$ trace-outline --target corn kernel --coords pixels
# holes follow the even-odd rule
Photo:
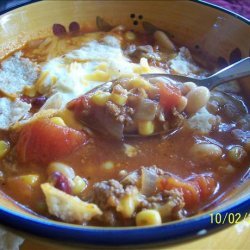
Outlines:
[[[150,89],[151,88],[151,84],[149,82],[142,78],[135,78],[131,80],[130,83],[131,84],[133,88],[142,88],[146,90]]]
[[[129,157],[134,157],[138,154],[138,150],[137,148],[133,146],[128,144],[124,144],[124,153]]]
[[[36,93],[36,88],[33,86],[26,86],[23,91],[24,95],[26,95],[30,97],[35,97]]]
[[[94,94],[91,98],[91,100],[92,100],[94,104],[101,106],[104,106],[110,98],[110,93],[106,92],[98,92]]]
[[[131,218],[135,210],[136,206],[136,202],[134,198],[130,195],[125,195],[125,196],[121,198],[120,202],[116,210],[122,214],[124,218]]]
[[[71,111],[67,109],[63,109],[58,112],[57,113],[58,116],[62,118],[65,123],[69,127],[77,130],[81,130],[82,129],[82,125],[79,121],[75,119],[74,112]]]
[[[39,176],[34,174],[29,174],[31,175],[23,175],[18,177],[26,184],[31,186],[35,186],[38,182],[39,180]]]
[[[136,39],[136,36],[134,32],[128,31],[125,33],[125,39],[129,41],[132,41]]]
[[[112,170],[110,169],[114,168],[114,162],[111,161],[107,161],[103,163],[102,166],[103,168],[107,170]]]
[[[45,71],[41,73],[39,78],[35,84],[40,91],[40,87],[42,89],[44,87],[43,84],[44,80],[46,79],[49,74],[49,71]]]
[[[96,71],[90,74],[86,75],[85,79],[87,80],[94,81],[98,81],[103,82],[108,81],[110,77],[109,73],[105,72],[101,70],[96,70]]]
[[[57,81],[58,78],[55,76],[51,76],[51,85],[55,85]]]
[[[79,195],[87,186],[87,184],[85,180],[79,176],[76,176],[73,180],[73,184],[72,191],[74,195]]]
[[[134,72],[138,74],[149,73],[150,73],[150,68],[148,62],[148,60],[147,59],[142,57],[140,61],[140,63],[141,64],[137,65],[138,66],[134,68]]]
[[[9,150],[10,148],[10,146],[8,142],[1,140],[0,141],[0,158],[4,157]]]
[[[59,126],[67,126],[64,121],[61,117],[53,117],[49,119],[55,124]]]
[[[151,121],[139,121],[138,124],[138,131],[140,135],[144,135],[145,136],[153,134],[154,130],[154,123]]]
[[[62,174],[70,179],[73,179],[75,177],[75,173],[73,169],[69,166],[65,164],[58,162],[54,162],[50,163],[47,169],[47,171],[48,175],[52,174],[54,172],[58,172],[62,173]]]
[[[151,209],[147,209],[140,212],[136,215],[136,225],[139,226],[144,226],[157,225],[161,225],[162,223],[161,217],[159,212],[156,210]]]
[[[101,63],[101,65],[100,63],[96,69],[103,71],[107,71],[108,67],[107,63]]]
[[[127,96],[114,93],[112,93],[110,97],[111,101],[118,105],[123,106],[125,105],[127,100]]]

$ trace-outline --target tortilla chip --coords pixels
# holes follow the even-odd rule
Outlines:
[[[22,58],[22,53],[20,52],[15,53],[15,54],[4,61],[2,63],[0,67],[0,91],[7,95],[8,96],[15,96],[22,92],[25,86],[29,86],[33,85],[33,84],[38,77],[39,68],[37,64],[26,58]]]
[[[71,222],[84,223],[85,221],[89,221],[92,217],[103,214],[96,204],[89,203],[85,202],[81,200],[76,196],[72,196],[66,193],[59,190],[48,183],[41,184],[41,186],[46,198],[46,202],[48,207],[49,213],[57,217],[66,222]]]
[[[4,98],[0,98],[0,129],[4,130],[8,130],[10,127],[12,125],[21,119],[26,116],[31,108],[31,104],[26,103],[20,100],[21,99],[16,99],[15,101],[11,101],[9,98],[3,97]]]

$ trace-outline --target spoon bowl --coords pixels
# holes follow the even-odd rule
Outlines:
[[[135,137],[162,136],[167,136],[177,132],[182,126],[182,121],[176,123],[176,126],[172,126],[171,121],[169,124],[169,117],[176,118],[180,118],[184,109],[175,117],[174,113],[166,115],[166,111],[162,105],[162,98],[161,93],[165,92],[164,98],[174,101],[179,92],[180,99],[181,87],[175,84],[174,87],[169,87],[168,81],[164,81],[164,77],[180,84],[184,82],[193,82],[198,86],[202,86],[211,90],[217,86],[223,83],[250,75],[250,58],[248,57],[225,68],[206,78],[199,79],[181,75],[175,75],[162,73],[146,74],[140,75],[143,86],[143,78],[147,80],[151,87],[158,89],[158,94],[152,99],[140,96],[143,95],[143,90],[147,94],[141,86],[134,87],[135,93],[131,92],[131,88],[130,84],[121,86],[132,79],[116,79],[97,86],[85,94],[82,101],[84,103],[88,102],[88,107],[94,104],[96,106],[90,111],[91,115],[80,118],[81,122],[86,124],[94,130],[105,134],[114,136],[117,139],[121,140],[125,137]],[[131,108],[131,102],[133,102],[132,107],[136,106],[134,115],[131,113],[129,118],[137,126],[136,130],[132,125],[132,129],[127,129],[126,124],[127,121],[119,123],[122,119],[126,119],[127,114],[124,114],[125,110]],[[196,93],[196,98],[202,99],[205,98],[209,99],[209,91],[203,87],[203,90],[207,92],[207,96]],[[104,107],[111,99],[114,103],[109,103],[108,111]],[[118,84],[120,89],[118,92],[112,93]],[[182,119],[191,115],[187,110]],[[123,103],[119,103],[124,98],[124,92],[127,100]],[[160,118],[159,113],[160,111],[163,118]],[[188,97],[184,97],[187,103]],[[149,112],[153,113],[153,119]],[[141,93],[136,90],[142,89]],[[155,78],[158,80],[155,81],[151,78]],[[234,98],[230,96],[227,98],[231,99]],[[168,96],[170,92],[173,96]],[[154,128],[156,123],[157,130]],[[117,115],[114,113],[123,113]],[[161,82],[161,86],[157,84]],[[162,78],[159,81],[157,78]],[[127,107],[127,102],[130,103]],[[167,89],[161,90],[166,87]],[[175,109],[178,110],[176,105]]]

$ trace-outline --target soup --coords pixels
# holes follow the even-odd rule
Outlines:
[[[182,220],[188,217],[205,211],[217,205],[237,186],[249,167],[250,128],[247,98],[242,92],[237,82],[227,83],[211,91],[192,82],[181,83],[165,78],[154,78],[149,80],[139,75],[147,73],[169,73],[186,75],[201,78],[209,74],[207,70],[195,63],[189,50],[184,47],[177,47],[163,31],[157,31],[152,35],[129,31],[121,25],[107,32],[89,32],[79,31],[66,34],[60,25],[54,25],[53,31],[55,35],[29,42],[19,51],[14,52],[1,62],[0,77],[1,96],[0,101],[0,157],[0,189],[16,202],[37,214],[56,220],[83,225],[110,226],[133,226],[156,225],[175,220]],[[111,88],[105,89],[93,89],[100,85],[115,80]]]

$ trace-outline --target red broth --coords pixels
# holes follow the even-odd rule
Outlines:
[[[119,226],[140,225],[138,214],[143,211],[154,210],[160,213],[162,222],[180,219],[202,212],[221,202],[238,185],[241,178],[247,171],[249,167],[249,114],[240,114],[236,121],[232,116],[232,112],[231,107],[220,103],[215,112],[214,109],[213,96],[207,105],[208,109],[221,117],[221,121],[209,132],[203,135],[197,131],[188,129],[184,126],[169,134],[142,138],[126,138],[122,141],[111,138],[94,131],[89,132],[85,127],[72,128],[55,125],[47,118],[40,118],[42,122],[41,129],[28,129],[29,125],[35,127],[36,121],[27,124],[18,129],[0,133],[0,139],[10,143],[9,152],[1,159],[0,166],[0,189],[16,201],[39,214],[55,219],[78,224],[106,226]],[[64,193],[74,197],[78,197],[85,202],[96,204],[102,211],[104,215],[98,215],[88,220],[80,221],[76,219],[66,220],[50,212],[46,203],[45,196],[41,188],[41,183],[48,183]],[[79,177],[86,184],[82,190],[74,191],[74,177],[64,176],[64,172],[56,171],[52,173],[47,170],[52,161],[66,164],[74,170],[74,175]],[[128,189],[134,188],[138,194],[132,211],[129,215],[121,207],[124,197],[132,197]],[[220,151],[219,156],[213,155],[208,149],[205,154],[198,150],[192,150],[194,145],[210,144]],[[144,35],[137,34],[137,39],[133,42],[123,42],[124,52],[130,44],[139,45],[145,43]],[[177,203],[167,215],[162,211],[163,204],[169,206],[171,199]],[[148,184],[149,180],[143,182],[143,178],[147,178],[145,170],[153,166],[150,171],[155,183]],[[163,62],[166,58],[161,61],[149,60],[150,64],[168,68],[167,64]],[[25,56],[30,57],[34,49],[27,45],[23,50]],[[154,52],[160,52],[152,37],[146,43],[150,41]],[[124,181],[132,173],[137,173],[135,180]],[[36,59],[33,53],[32,59],[41,62],[45,58],[38,54]],[[27,98],[22,97],[26,102],[35,103],[35,97]],[[154,185],[151,191],[143,191],[145,185]],[[42,104],[33,106],[32,112],[37,112]],[[138,61],[138,57],[134,55],[129,58],[135,62]],[[99,198],[95,198],[99,195],[106,199],[106,204]],[[47,99],[42,97],[40,98],[43,102]],[[242,92],[236,94],[242,97]],[[246,105],[244,97],[242,102]],[[221,98],[227,98],[222,94]],[[109,181],[113,179],[118,182]]]

